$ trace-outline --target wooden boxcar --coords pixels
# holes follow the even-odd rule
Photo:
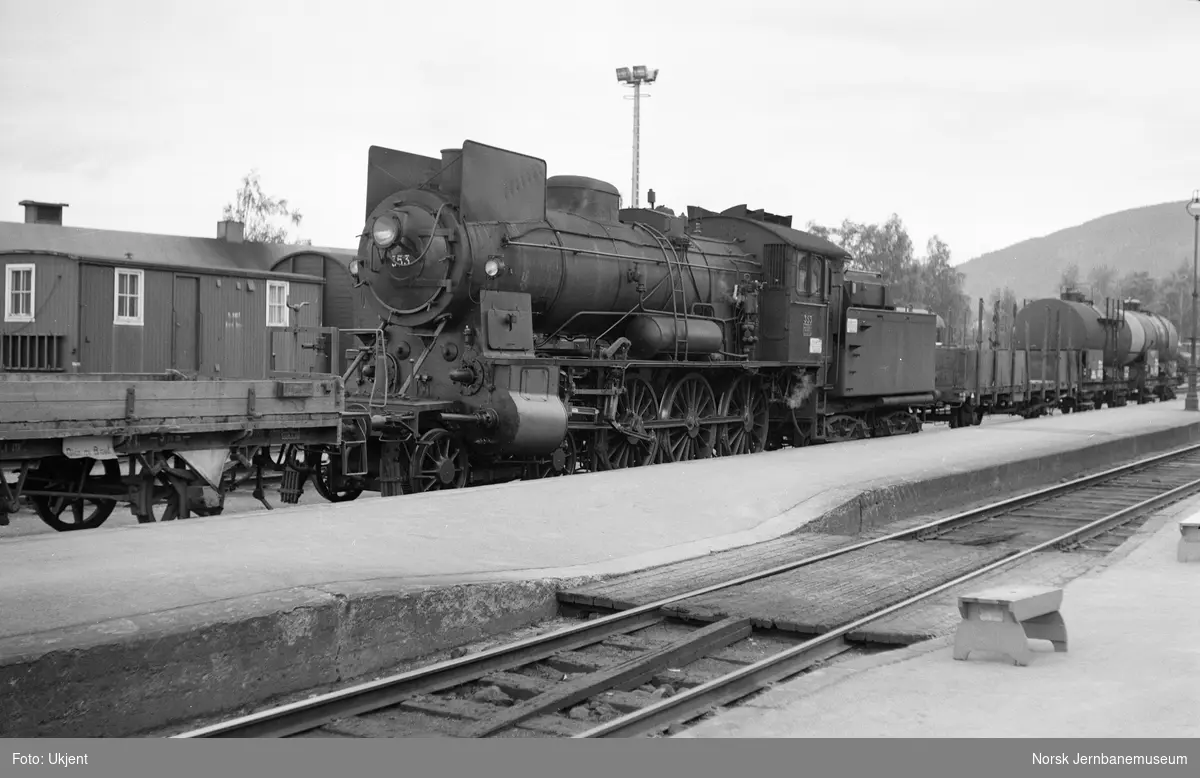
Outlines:
[[[0,370],[28,372],[151,373],[174,369],[190,375],[236,379],[263,379],[274,362],[268,352],[271,330],[321,326],[324,307],[323,277],[271,271],[280,260],[321,254],[322,250],[304,246],[242,243],[238,223],[222,223],[218,230],[227,237],[210,239],[76,228],[28,221],[24,223],[0,222],[0,262],[3,266],[4,318],[0,328]]]
[[[60,531],[100,526],[119,502],[128,502],[140,522],[170,519],[220,511],[230,457],[255,471],[255,495],[267,505],[262,488],[263,468],[284,470],[284,500],[298,475],[288,452],[296,445],[320,445],[349,450],[342,439],[344,399],[340,377],[304,367],[305,351],[276,348],[277,336],[320,327],[324,306],[323,277],[271,271],[278,261],[327,252],[313,247],[245,243],[238,222],[220,222],[217,240],[63,227],[60,204],[25,202],[25,224],[0,222],[0,275],[5,315],[0,325],[0,527],[27,497],[45,522]],[[269,451],[280,448],[279,462],[273,464]]]

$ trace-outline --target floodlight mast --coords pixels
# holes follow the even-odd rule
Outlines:
[[[640,130],[640,113],[641,85],[653,83],[657,78],[659,69],[649,69],[644,64],[631,67],[624,67],[616,69],[617,80],[633,88],[634,112],[633,136],[632,175],[632,207],[637,209],[639,202]]]

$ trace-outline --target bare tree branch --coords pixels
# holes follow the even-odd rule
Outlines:
[[[234,201],[224,207],[223,216],[224,220],[236,220],[244,224],[244,241],[254,243],[294,243],[311,246],[311,240],[290,239],[288,226],[275,224],[273,220],[281,217],[292,226],[299,228],[303,217],[297,209],[292,209],[287,199],[270,197],[263,192],[257,170],[253,170],[243,178]]]

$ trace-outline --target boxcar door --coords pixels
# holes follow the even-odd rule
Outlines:
[[[174,327],[172,350],[172,367],[177,370],[188,372],[198,372],[200,364],[198,319],[200,314],[199,287],[199,278],[194,276],[184,276],[176,275],[174,279],[173,323]]]
[[[794,260],[790,263],[793,277],[790,287],[790,304],[788,313],[789,349],[788,362],[802,364],[821,364],[826,346],[826,329],[827,325],[826,308],[826,262],[822,257],[802,252],[794,252]]]

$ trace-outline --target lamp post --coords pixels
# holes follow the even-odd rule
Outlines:
[[[1194,190],[1192,198],[1186,207],[1187,211],[1194,219],[1193,289],[1192,296],[1191,349],[1191,356],[1188,375],[1188,389],[1185,401],[1185,410],[1192,411],[1200,411],[1200,399],[1197,394],[1197,308],[1200,295],[1200,288],[1197,277],[1197,268],[1200,263],[1200,189]]]
[[[634,112],[633,139],[632,182],[632,207],[637,209],[639,201],[639,150],[641,85],[653,83],[656,79],[658,74],[658,69],[649,69],[643,65],[618,68],[616,71],[617,81],[633,87]]]

